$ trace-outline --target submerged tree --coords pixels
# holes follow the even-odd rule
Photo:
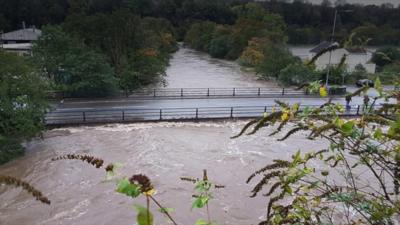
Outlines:
[[[45,97],[45,93],[47,86],[45,79],[41,78],[35,66],[27,58],[11,53],[7,53],[0,50],[0,164],[4,163],[22,154],[24,149],[20,142],[33,137],[44,128],[44,116],[48,107]]]
[[[248,134],[253,134],[263,127],[279,124],[277,128],[271,135],[281,133],[285,128],[290,129],[279,141],[283,141],[298,132],[303,132],[310,140],[321,139],[326,140],[326,147],[315,152],[309,152],[303,153],[299,151],[287,160],[279,159],[253,173],[249,178],[247,182],[254,180],[258,176],[262,176],[252,191],[254,197],[266,189],[264,196],[269,196],[266,219],[259,224],[336,224],[340,223],[355,224],[395,224],[395,219],[400,215],[400,202],[399,198],[400,178],[400,91],[394,91],[384,92],[377,79],[375,88],[380,95],[371,101],[365,100],[360,118],[346,118],[340,117],[344,110],[341,105],[329,102],[318,108],[302,108],[297,104],[290,106],[280,101],[281,110],[252,121],[246,125],[237,137],[243,135],[247,130],[252,129]],[[348,99],[366,92],[369,88],[365,87],[345,97]],[[382,99],[391,100],[378,107],[376,102]]]

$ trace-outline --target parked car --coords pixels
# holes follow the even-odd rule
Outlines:
[[[372,80],[366,79],[361,79],[357,81],[356,84],[357,87],[361,87],[365,86],[374,87],[374,82]]]

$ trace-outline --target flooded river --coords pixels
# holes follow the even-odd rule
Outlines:
[[[282,159],[287,158],[296,150],[302,147],[311,150],[322,143],[306,141],[299,133],[287,142],[277,142],[275,137],[267,137],[270,130],[266,129],[254,135],[231,140],[230,136],[237,134],[245,122],[209,122],[205,123],[153,123],[122,125],[118,124],[88,127],[73,127],[46,131],[43,139],[32,140],[26,144],[27,152],[25,156],[0,167],[0,174],[10,175],[26,180],[42,191],[51,201],[51,205],[42,205],[20,189],[12,189],[0,186],[0,225],[122,225],[135,224],[134,204],[144,204],[144,199],[130,199],[115,192],[115,182],[105,182],[105,172],[80,161],[62,161],[52,162],[51,158],[70,153],[88,154],[103,158],[108,162],[119,162],[125,165],[120,173],[129,176],[143,172],[151,178],[157,190],[156,198],[166,206],[177,209],[173,214],[179,225],[191,225],[199,218],[207,218],[203,210],[190,210],[194,188],[191,184],[181,182],[179,178],[183,176],[202,177],[202,169],[207,169],[210,179],[227,186],[222,190],[218,190],[210,204],[211,217],[221,225],[241,225],[258,224],[265,214],[267,199],[261,196],[253,199],[249,198],[250,192],[255,183],[245,184],[247,177],[253,172],[276,158]],[[166,74],[167,87],[216,87],[275,86],[269,83],[257,81],[256,76],[250,72],[241,70],[234,62],[213,59],[206,55],[186,48],[181,48],[174,56]],[[156,212],[156,225],[169,224],[163,216]]]
[[[50,161],[52,157],[70,153],[95,155],[104,159],[108,162],[119,162],[125,164],[119,173],[129,176],[139,173],[147,174],[152,180],[157,190],[156,197],[167,206],[177,209],[173,215],[181,225],[193,225],[197,218],[207,218],[203,210],[190,210],[193,191],[193,186],[178,179],[183,176],[202,177],[202,169],[208,169],[209,178],[217,183],[226,185],[226,189],[218,190],[215,194],[215,198],[211,202],[211,215],[219,224],[232,225],[242,225],[257,224],[265,213],[266,197],[248,198],[254,183],[248,185],[244,182],[252,172],[276,158],[282,159],[287,158],[298,148],[305,147],[310,150],[316,150],[320,143],[308,141],[299,134],[288,141],[278,142],[275,137],[267,137],[270,130],[265,129],[255,135],[242,137],[238,139],[229,139],[232,135],[238,133],[245,122],[217,122],[215,123],[155,123],[66,128],[47,131],[43,140],[36,140],[29,143],[27,155],[0,167],[0,174],[12,175],[30,182],[47,195],[52,202],[50,206],[40,204],[27,194],[19,189],[0,188],[0,225],[56,225],[61,224],[88,225],[117,225],[134,224],[135,214],[133,207],[134,203],[145,204],[142,198],[133,200],[114,192],[115,186],[114,182],[104,182],[105,178],[104,172],[80,161]],[[165,218],[157,213],[156,224],[168,224]]]
[[[180,50],[175,53],[166,72],[167,76],[166,77],[165,87],[170,88],[218,88],[241,87],[276,87],[275,83],[259,80],[258,79],[254,72],[241,68],[236,62],[212,58],[208,54],[196,51],[185,47],[181,47]]]

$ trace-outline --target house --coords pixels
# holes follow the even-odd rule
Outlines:
[[[23,23],[23,28],[18,30],[13,31],[6,33],[0,34],[0,48],[5,50],[6,51],[11,52],[15,52],[21,55],[30,55],[33,41],[35,41],[39,38],[41,34],[41,30],[37,29],[34,27],[29,28],[25,28],[25,26]]]
[[[368,73],[375,73],[376,65],[370,61],[372,57],[372,52],[364,48],[338,48],[339,44],[336,42],[332,42],[324,41],[310,50],[309,53],[309,57],[310,59],[327,49],[331,48],[333,49],[330,53],[329,51],[322,54],[315,62],[316,68],[319,70],[324,70],[329,64],[329,60],[331,65],[338,65],[341,61],[343,56],[345,55],[346,59],[345,63],[347,67],[347,71],[350,72],[354,71],[357,65],[361,65],[365,68]]]

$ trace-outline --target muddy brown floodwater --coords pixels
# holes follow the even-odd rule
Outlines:
[[[134,204],[144,204],[144,199],[131,199],[115,192],[115,182],[105,182],[105,172],[80,161],[51,161],[52,157],[73,153],[78,154],[88,154],[103,158],[108,162],[119,162],[125,164],[119,173],[128,176],[142,172],[151,178],[157,190],[156,197],[167,207],[175,208],[173,215],[180,225],[194,224],[197,218],[207,218],[203,210],[190,210],[193,187],[190,183],[181,182],[179,178],[183,176],[201,177],[203,168],[208,170],[209,178],[217,183],[226,185],[225,189],[216,191],[215,197],[210,204],[211,216],[221,225],[243,225],[258,224],[265,214],[266,197],[248,198],[254,183],[246,184],[247,177],[254,171],[276,158],[285,159],[298,149],[317,150],[322,143],[305,139],[301,134],[297,134],[285,142],[278,142],[276,137],[268,137],[269,129],[264,129],[252,136],[245,136],[238,139],[229,139],[233,134],[237,134],[246,122],[191,123],[153,123],[122,125],[117,124],[102,126],[66,128],[47,131],[42,140],[33,140],[27,144],[28,152],[25,156],[0,167],[0,174],[10,175],[26,180],[42,191],[52,201],[50,206],[41,204],[20,189],[12,189],[0,186],[0,225],[59,225],[64,224],[73,225],[122,225],[135,224]],[[157,225],[169,224],[163,216],[155,212]]]
[[[241,68],[236,62],[212,58],[207,54],[188,48],[181,46],[179,50],[175,53],[174,53],[166,72],[167,76],[165,78],[165,86],[168,88],[218,88],[241,87],[268,87],[275,88],[278,86],[273,82],[259,80],[255,74],[250,70]]]

